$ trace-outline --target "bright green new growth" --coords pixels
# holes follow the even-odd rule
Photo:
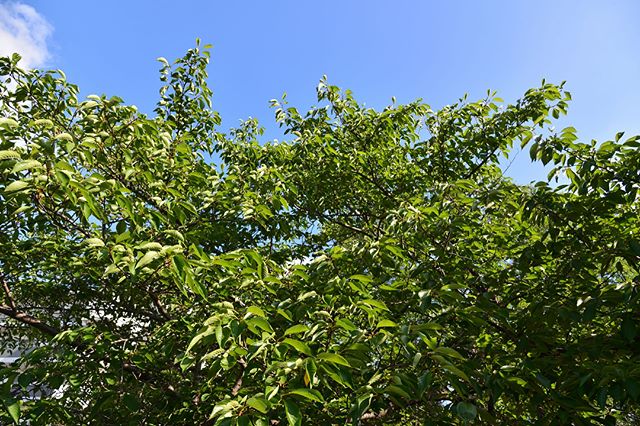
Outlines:
[[[0,352],[16,345],[35,349],[0,372],[0,423],[9,424],[279,425],[598,424],[636,424],[640,394],[639,218],[640,137],[588,144],[578,142],[573,128],[553,131],[551,118],[565,113],[570,94],[551,83],[529,91],[515,104],[505,105],[491,93],[478,103],[462,100],[437,112],[420,102],[374,110],[361,107],[350,95],[322,80],[317,90],[319,106],[304,114],[273,100],[276,118],[292,140],[280,143],[258,143],[262,130],[252,119],[227,135],[220,133],[206,80],[207,49],[194,48],[172,65],[162,58],[160,100],[152,118],[117,99],[93,96],[82,102],[61,72],[26,71],[17,67],[18,57],[0,59]],[[551,174],[567,184],[519,186],[503,175],[497,161],[516,144],[529,145],[532,158],[555,165]]]

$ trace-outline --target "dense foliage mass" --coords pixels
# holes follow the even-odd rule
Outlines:
[[[423,102],[389,106],[381,111],[363,108],[350,95],[322,80],[317,89],[319,105],[305,114],[273,100],[277,120],[292,140],[260,144],[261,129],[254,119],[223,135],[206,83],[207,49],[194,48],[172,65],[162,58],[160,99],[152,117],[117,99],[94,95],[81,102],[61,71],[20,70],[17,57],[0,59],[0,351],[17,346],[31,349],[16,363],[0,371],[1,422],[37,425],[104,424],[192,425],[469,424],[636,424],[640,391],[639,221],[640,138],[580,143],[573,128],[555,131],[551,121],[565,112],[570,95],[560,86],[549,84],[527,91],[519,102],[506,106],[491,93],[478,103],[463,99],[436,112]],[[516,185],[498,167],[501,156],[522,143],[533,158],[552,165],[560,184]]]

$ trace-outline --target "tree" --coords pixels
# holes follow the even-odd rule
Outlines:
[[[569,92],[547,82],[507,106],[492,93],[476,103],[464,99],[437,112],[421,102],[368,110],[323,79],[317,89],[319,105],[303,115],[283,101],[272,101],[277,121],[292,138],[289,142],[258,143],[262,130],[254,119],[224,135],[206,83],[207,48],[196,47],[172,64],[160,57],[162,89],[154,116],[147,116],[118,99],[92,95],[82,102],[61,71],[21,70],[18,55],[0,60],[0,243],[2,335],[0,349],[16,346],[32,349],[1,372],[2,424],[208,424],[212,425],[389,424],[612,424],[637,421],[640,386],[638,190],[640,163],[640,137],[596,143],[580,143],[573,128],[555,132],[552,119],[566,112]],[[532,158],[554,166],[549,181],[520,186],[503,175],[498,163],[516,144],[529,145]]]

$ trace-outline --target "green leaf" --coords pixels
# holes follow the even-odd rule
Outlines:
[[[119,267],[115,264],[111,264],[106,267],[104,272],[103,273],[104,276],[109,275],[114,273],[118,273],[120,271]]]
[[[251,306],[247,307],[247,312],[252,314],[263,318],[267,318],[267,317],[264,311],[260,308],[256,306]]]
[[[180,241],[185,241],[185,238],[183,234],[176,230],[165,230],[164,233],[173,237]]]
[[[360,303],[368,305],[377,308],[381,310],[389,311],[389,310],[386,305],[382,301],[371,299],[364,299],[366,300],[361,300]]]
[[[136,246],[137,249],[142,250],[161,250],[163,246],[160,243],[156,242],[147,242]]]
[[[640,383],[634,380],[630,379],[626,381],[626,388],[629,394],[633,400],[637,400],[640,396]]]
[[[637,334],[635,322],[631,316],[626,316],[623,320],[621,326],[621,332],[623,337],[629,342],[633,342]]]
[[[265,318],[259,317],[253,317],[245,321],[249,324],[248,325],[259,328],[264,331],[271,333],[275,332],[274,331],[270,324]]]
[[[459,402],[456,407],[456,411],[459,416],[464,420],[468,421],[472,421],[476,418],[478,413],[475,405],[471,403],[467,402]]]
[[[403,388],[396,385],[390,385],[385,388],[386,393],[401,397],[403,399],[408,400],[412,399],[410,394],[404,389]]]
[[[303,388],[293,389],[293,390],[289,391],[289,394],[298,395],[303,397],[311,401],[323,403],[324,399],[322,395],[318,390],[312,389]]]
[[[21,191],[29,187],[29,183],[22,181],[15,181],[5,187],[4,192],[7,193],[16,192]]]
[[[310,328],[307,326],[302,324],[298,324],[290,327],[284,331],[283,335],[285,336],[298,334],[307,332]]]
[[[228,269],[229,270],[233,270],[237,268],[242,265],[239,262],[235,261],[228,260],[220,258],[217,258],[213,260],[213,264],[222,266]]]
[[[55,136],[56,139],[62,141],[73,142],[73,136],[70,134],[66,132],[63,132]]]
[[[29,205],[24,205],[13,211],[12,216],[16,216],[23,212],[33,210],[33,207]]]
[[[298,301],[302,301],[307,299],[310,298],[317,296],[317,293],[314,291],[310,291],[303,294],[302,294],[298,297]]]
[[[406,260],[406,256],[404,253],[401,248],[393,245],[386,245],[385,248],[399,258],[404,260],[405,258]]]
[[[42,167],[42,165],[39,161],[35,160],[26,160],[18,163],[13,167],[12,172],[13,173],[17,173],[26,170]]]
[[[208,336],[212,335],[215,333],[216,327],[211,326],[207,326],[206,328],[194,336],[188,346],[186,350],[186,352],[188,352],[203,339]]]
[[[300,410],[293,400],[289,399],[284,400],[286,416],[289,426],[302,426],[302,418]]]
[[[5,408],[15,424],[17,425],[20,423],[21,411],[20,401],[16,401],[11,399],[4,399],[3,402]]]
[[[340,366],[336,366],[331,364],[324,363],[319,365],[320,367],[324,373],[325,373],[332,379],[339,384],[350,389],[353,389],[352,381],[350,375],[344,370]]]
[[[155,260],[160,256],[158,252],[151,250],[153,251],[149,251],[137,262],[136,267],[136,269],[140,269],[145,266],[149,264]]]
[[[289,338],[285,338],[282,342],[292,347],[299,352],[309,356],[313,355],[312,354],[312,352],[309,346],[305,343],[298,340],[293,339]]]
[[[132,412],[135,412],[139,410],[141,406],[137,398],[134,396],[130,394],[125,394],[123,398],[123,402],[126,407]]]
[[[22,158],[18,152],[11,150],[0,150],[0,160],[5,160],[18,159]]]
[[[358,426],[362,424],[361,416],[368,410],[371,404],[373,398],[373,394],[369,393],[358,397],[352,407],[350,414],[352,421],[352,426]]]
[[[443,364],[442,366],[444,369],[468,382],[470,381],[468,376],[463,371],[456,367],[450,364]]]
[[[228,417],[228,414],[241,407],[237,400],[224,400],[219,403],[215,405],[210,415],[210,418],[214,418],[218,417],[220,421],[221,420]]]
[[[450,358],[455,358],[463,360],[465,359],[460,353],[455,350],[451,348],[445,347],[438,347],[433,351],[441,355],[443,355]]]
[[[84,241],[86,245],[90,246],[91,247],[101,247],[105,246],[105,243],[99,238],[89,238]]]
[[[34,127],[51,128],[54,126],[54,122],[48,119],[38,119],[33,122]]]
[[[258,252],[251,250],[247,252],[248,256],[255,262],[256,266],[257,274],[260,279],[264,279],[264,272],[263,274],[264,266],[264,262],[262,258]]]
[[[305,386],[314,386],[315,382],[317,370],[317,366],[312,357],[305,360],[305,374],[303,377],[303,379]]]
[[[379,321],[376,327],[377,328],[390,328],[397,327],[397,324],[394,322],[390,320],[386,319]]]
[[[86,101],[82,102],[81,107],[80,109],[84,110],[93,108],[97,106],[98,106],[98,102],[97,102],[94,100],[88,100],[90,101]]]
[[[276,312],[276,313],[289,321],[293,321],[293,320],[290,314],[285,311],[281,309],[278,309]]]
[[[372,278],[365,275],[359,274],[354,275],[350,276],[350,279],[359,281],[366,284],[372,282],[373,280]]]
[[[54,174],[55,174],[56,178],[62,183],[62,185],[66,187],[69,183],[71,178],[71,173],[65,170],[55,170]]]
[[[336,321],[336,325],[337,325],[347,331],[354,331],[358,329],[350,320],[345,318],[341,318]]]
[[[415,368],[416,368],[420,361],[422,357],[422,353],[418,352],[414,355],[412,362],[412,367]]]
[[[9,118],[1,118],[0,116],[0,127],[9,128],[14,128],[18,126],[19,124],[16,120]]]
[[[193,274],[186,274],[185,281],[189,289],[195,294],[201,297],[202,299],[207,300],[207,294],[204,287],[201,284],[194,276]]]
[[[341,355],[333,353],[321,353],[316,356],[316,358],[325,361],[331,362],[331,363],[345,366],[349,367],[351,366],[347,360],[343,357]]]
[[[540,373],[536,373],[536,378],[539,382],[541,384],[546,388],[550,388],[551,386],[551,382],[547,377]]]
[[[247,401],[247,405],[263,414],[264,414],[268,413],[269,409],[269,404],[267,400],[262,396],[256,396],[249,398]]]

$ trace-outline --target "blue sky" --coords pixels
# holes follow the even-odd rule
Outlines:
[[[513,101],[544,78],[552,82],[566,81],[574,99],[567,117],[559,124],[576,126],[582,139],[606,140],[622,129],[630,135],[640,133],[640,25],[640,1],[506,1],[328,1],[319,2],[291,1],[216,2],[210,1],[77,1],[25,0],[21,3],[0,1],[0,53],[16,45],[23,50],[29,65],[60,68],[87,94],[94,93],[120,96],[144,111],[150,111],[156,99],[158,86],[156,57],[176,58],[193,45],[196,38],[214,45],[210,75],[215,107],[221,113],[225,129],[252,115],[268,128],[267,137],[279,136],[268,101],[287,92],[291,104],[305,110],[315,102],[315,87],[322,74],[327,74],[330,82],[352,90],[359,101],[377,109],[389,103],[393,95],[402,103],[421,98],[435,108],[451,103],[467,92],[472,99],[482,97],[487,89],[495,89],[506,101]],[[531,165],[525,152],[513,164],[508,173],[521,183],[544,177],[543,169]]]

